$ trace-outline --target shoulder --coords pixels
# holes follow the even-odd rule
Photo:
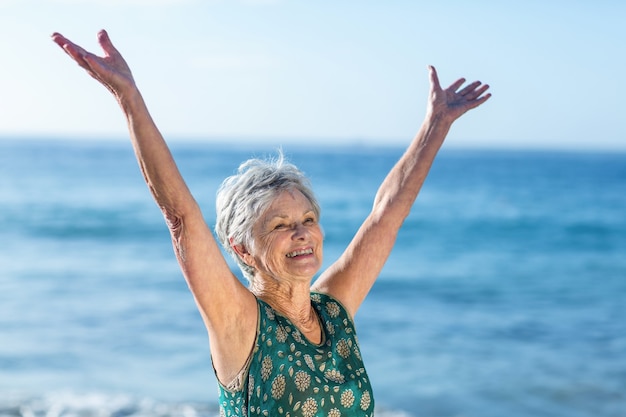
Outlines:
[[[337,299],[331,295],[319,292],[311,292],[311,298],[313,306],[317,309],[320,315],[328,319],[342,321],[347,321],[353,326],[353,320],[346,307]]]

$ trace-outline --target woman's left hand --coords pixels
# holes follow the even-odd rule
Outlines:
[[[451,123],[469,110],[477,107],[482,104],[491,97],[491,94],[484,94],[490,86],[477,81],[471,83],[459,90],[466,80],[464,78],[460,78],[445,89],[441,87],[436,70],[433,66],[429,66],[430,84],[430,91],[427,112],[427,116],[442,117],[447,121]]]

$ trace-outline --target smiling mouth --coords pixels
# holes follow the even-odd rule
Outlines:
[[[292,258],[303,255],[309,255],[313,253],[313,250],[310,248],[306,248],[308,249],[303,249],[294,251],[289,253],[286,255],[288,258]]]

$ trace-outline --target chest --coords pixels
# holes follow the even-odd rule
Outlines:
[[[279,315],[268,306],[260,306],[265,310],[261,315],[259,331],[249,370],[245,403],[250,415],[264,414],[273,416],[288,415],[292,416],[341,415],[367,416],[373,413],[374,406],[371,385],[363,363],[353,323],[339,304],[331,300],[315,304],[322,329],[320,344],[313,343],[312,337],[303,334],[287,319]]]

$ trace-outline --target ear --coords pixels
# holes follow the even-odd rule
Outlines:
[[[235,244],[232,236],[229,241],[231,247],[243,262],[252,267],[254,267],[255,262],[253,257],[248,251],[244,244]]]

